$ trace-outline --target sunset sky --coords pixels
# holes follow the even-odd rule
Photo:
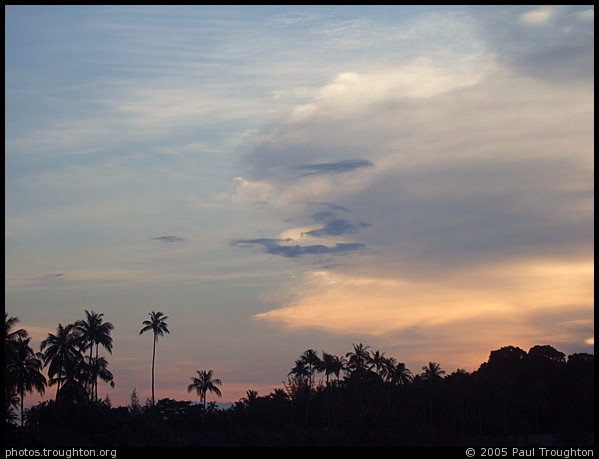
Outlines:
[[[343,355],[360,342],[399,360],[415,374],[433,360],[449,373],[459,368],[475,371],[492,350],[511,345],[527,350],[535,344],[550,344],[566,354],[594,351],[594,6],[292,6],[5,6],[5,309],[31,334],[34,348],[57,327],[84,318],[84,310],[100,312],[115,325],[113,354],[106,355],[117,386],[100,385],[99,395],[126,406],[135,387],[142,401],[150,395],[152,336],[138,333],[151,310],[166,313],[169,332],[157,343],[156,398],[198,399],[186,389],[197,370],[211,369],[223,381],[221,402],[240,400],[250,388],[265,396],[283,384],[297,357],[308,348]],[[55,387],[47,389],[46,398],[54,398]]]

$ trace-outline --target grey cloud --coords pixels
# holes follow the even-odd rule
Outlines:
[[[249,154],[248,161],[261,179],[274,184],[283,192],[290,182],[288,172],[302,163],[302,172],[314,174],[316,181],[333,183],[318,197],[310,190],[303,195],[295,182],[290,187],[299,203],[305,195],[307,210],[285,208],[282,215],[307,226],[306,217],[322,226],[306,234],[314,237],[339,236],[360,230],[360,238],[367,246],[374,262],[362,269],[432,275],[495,262],[546,257],[582,256],[593,247],[593,104],[586,84],[550,85],[529,77],[530,73],[512,59],[525,57],[510,47],[500,59],[502,66],[476,83],[426,98],[391,97],[384,101],[364,104],[362,111],[349,118],[322,111],[297,123],[282,123],[267,131],[263,141]],[[538,61],[530,64],[539,72],[543,58],[556,79],[559,68],[568,66],[545,52],[539,35],[543,32],[517,22],[518,16],[532,8],[512,10],[502,21],[534,37],[523,45]],[[303,249],[288,247],[269,240],[261,245],[265,251],[286,256],[300,255]],[[363,170],[369,164],[379,164],[354,185],[336,170]],[[550,39],[548,51],[576,44],[557,34]],[[585,69],[563,69],[570,83],[577,81],[568,73],[585,74]],[[341,151],[347,157],[370,159],[350,160],[340,158]]]
[[[504,7],[473,7],[480,20],[480,33],[485,37],[487,46],[502,63],[534,77],[559,83],[575,80],[594,78],[594,19],[585,19],[584,11],[593,8],[589,5],[558,5],[547,7],[530,6]],[[528,24],[522,20],[523,15],[539,9],[544,9],[551,12],[549,19],[543,24]]]
[[[152,238],[156,240],[166,243],[182,242],[186,240],[185,239],[177,236],[167,235],[168,236],[163,236]]]
[[[498,160],[464,165],[457,169],[448,165],[435,167],[417,174],[391,171],[353,199],[352,205],[360,209],[373,224],[361,236],[373,250],[378,250],[379,262],[384,259],[401,270],[432,274],[474,265],[513,259],[535,258],[549,254],[555,257],[570,256],[583,256],[593,244],[593,214],[584,210],[593,203],[592,173],[567,158],[553,160],[536,158],[505,163]],[[578,186],[569,190],[566,182],[574,183],[578,179]],[[585,186],[580,180],[586,177],[589,183]]]
[[[354,233],[359,229],[369,226],[368,224],[360,222],[356,224],[349,221],[343,218],[333,218],[328,221],[323,228],[306,232],[305,234],[312,237],[335,236],[340,236],[349,233]],[[315,220],[322,219],[322,215],[319,213]],[[327,218],[334,217],[334,214],[330,215],[327,215]]]
[[[45,275],[41,275],[37,277],[32,279],[32,280],[49,281],[50,281],[61,278],[65,275],[62,273],[50,273]]]
[[[327,219],[335,217],[334,213],[330,211],[324,211],[320,212],[314,213],[312,217],[315,222],[319,222],[327,220]]]
[[[371,161],[363,159],[350,159],[340,161],[327,163],[305,164],[296,167],[299,170],[304,171],[304,175],[323,174],[336,174],[348,172],[363,168],[373,167],[374,165]]]
[[[366,245],[359,243],[338,243],[334,246],[316,245],[305,246],[295,245],[281,245],[287,240],[268,238],[259,238],[255,239],[241,239],[232,241],[232,245],[243,246],[262,246],[265,253],[282,256],[288,258],[298,258],[305,255],[340,254],[355,252],[364,249]]]

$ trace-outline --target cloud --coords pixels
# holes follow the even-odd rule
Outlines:
[[[588,85],[571,84],[573,75],[562,74],[569,84],[556,85],[498,52],[494,63],[475,54],[452,61],[439,58],[433,64],[424,57],[394,70],[370,68],[367,74],[343,72],[280,122],[263,130],[248,158],[248,183],[259,189],[263,207],[283,221],[297,224],[287,238],[244,240],[272,254],[298,257],[322,239],[331,252],[340,239],[357,233],[364,251],[310,277],[282,305],[255,316],[257,320],[290,329],[313,329],[340,334],[390,336],[407,343],[407,334],[438,330],[448,343],[461,335],[446,331],[452,327],[465,333],[469,325],[476,324],[487,336],[476,334],[472,342],[487,349],[507,344],[499,338],[521,337],[531,341],[555,331],[563,342],[585,342],[592,322],[592,267],[594,188],[593,171],[594,107]],[[510,10],[511,25],[537,40],[540,30],[517,22],[518,13]],[[563,11],[557,9],[543,32],[558,32],[555,25],[563,19]],[[567,330],[558,323],[569,311],[581,318]],[[557,35],[551,39],[553,51],[572,41]],[[541,65],[541,48],[531,43],[532,54]],[[551,55],[550,66],[557,73],[560,63]],[[294,176],[299,163],[309,174]],[[578,38],[583,46],[589,45],[581,28]],[[346,163],[348,157],[360,158],[364,163]],[[314,202],[332,205],[314,210]]]
[[[344,254],[360,251],[364,249],[366,245],[359,243],[337,243],[332,246],[328,246],[320,244],[308,245],[303,246],[298,244],[286,245],[293,240],[289,239],[282,239],[259,238],[255,239],[241,239],[232,241],[232,244],[238,246],[262,246],[264,252],[269,254],[282,256],[288,258],[298,258],[307,255]]]
[[[314,213],[312,216],[313,221],[321,225],[317,228],[301,233],[304,235],[314,237],[331,237],[342,236],[346,234],[355,233],[361,229],[371,226],[370,225],[359,220],[349,211],[343,212],[350,215],[351,220],[345,217],[340,217],[337,213],[330,211],[322,211]]]
[[[358,228],[352,223],[344,219],[340,218],[338,219],[334,219],[326,223],[324,227],[320,229],[313,230],[306,232],[307,235],[316,237],[329,236],[339,236],[347,233],[351,233],[355,232]]]
[[[344,235],[359,231],[361,242],[381,254],[370,269],[394,269],[442,274],[439,270],[497,259],[534,257],[546,253],[582,255],[593,239],[593,103],[584,87],[548,87],[543,83],[497,67],[494,72],[476,84],[426,98],[389,97],[385,104],[365,97],[358,116],[350,118],[324,110],[298,123],[282,124],[265,133],[269,147],[263,150],[261,143],[250,155],[261,179],[241,181],[237,191],[251,201],[251,196],[281,220],[299,222],[302,228],[310,225],[302,215],[312,215],[319,225],[305,230],[304,235],[316,237]],[[285,164],[291,166],[300,146],[314,155],[358,149],[369,152],[370,157],[364,159],[378,165],[339,174],[321,174],[292,178],[285,172]],[[327,202],[349,210],[357,216],[350,219],[330,208],[309,212],[314,202]],[[322,136],[323,126],[330,129],[331,135]],[[331,162],[313,161],[308,164],[335,164]]]
[[[33,278],[30,280],[41,281],[54,281],[52,280],[60,279],[64,277],[64,273],[48,273],[50,274],[41,275]]]
[[[185,239],[177,236],[168,235],[166,236],[159,236],[152,239],[157,240],[166,243],[170,243],[181,242],[185,241]]]
[[[504,264],[481,271],[474,270],[457,274],[448,272],[445,279],[423,280],[408,280],[400,275],[387,277],[349,274],[328,270],[309,273],[302,284],[295,289],[293,298],[281,307],[255,315],[254,319],[293,329],[313,328],[333,333],[378,336],[394,333],[402,340],[410,330],[460,326],[476,321],[497,333],[505,334],[504,323],[518,323],[521,333],[535,338],[553,330],[563,335],[554,339],[565,342],[575,340],[581,343],[592,333],[593,313],[592,303],[594,271],[593,264],[584,261],[568,263],[539,261]],[[568,315],[570,322],[563,322]],[[517,273],[517,279],[510,274]]]
[[[536,8],[525,7],[507,8],[475,8],[479,19],[480,33],[486,40],[486,45],[490,51],[494,53],[498,61],[518,71],[555,84],[578,84],[585,82],[590,85],[594,80],[594,10],[582,5],[561,5]]]
[[[541,26],[547,24],[555,15],[555,8],[549,7],[544,7],[535,9],[522,14],[519,17],[519,21],[526,24],[536,26]]]
[[[346,160],[330,163],[308,164],[297,166],[298,170],[305,171],[305,175],[320,174],[336,174],[343,173],[366,167],[373,167],[374,165],[370,160],[354,159],[352,160]]]

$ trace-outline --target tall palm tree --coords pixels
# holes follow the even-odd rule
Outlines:
[[[17,317],[8,317],[8,315],[5,311],[5,395],[5,399],[9,400],[12,396],[16,395],[15,381],[13,380],[9,370],[11,364],[19,362],[19,341],[22,340],[27,339],[28,335],[27,331],[24,329],[13,330],[13,326],[20,321]]]
[[[311,349],[307,349],[300,357],[300,360],[306,364],[308,368],[308,381],[309,387],[312,387],[312,378],[315,371],[321,363],[320,359],[317,354],[315,350]]]
[[[385,366],[386,362],[385,352],[381,352],[380,350],[375,350],[372,354],[370,358],[370,362],[371,362],[377,374],[384,378],[386,370]]]
[[[369,350],[369,346],[365,346],[361,343],[357,344],[359,345],[353,344],[354,350],[353,352],[349,352],[345,355],[348,359],[347,369],[351,372],[355,372],[360,375],[370,369],[371,358]]]
[[[339,358],[333,354],[329,354],[323,351],[322,356],[319,367],[318,366],[319,371],[324,372],[326,377],[326,387],[329,388],[329,377],[332,373],[338,375],[341,369]]]
[[[201,400],[204,404],[204,409],[206,409],[206,396],[207,392],[213,392],[220,398],[222,394],[217,385],[223,385],[220,379],[213,378],[213,370],[197,370],[198,377],[192,377],[192,384],[189,385],[187,389],[190,392],[195,389]],[[248,398],[250,395],[250,391],[248,391]]]
[[[112,338],[110,334],[114,327],[112,323],[108,322],[103,322],[103,314],[85,310],[86,317],[85,320],[79,320],[75,322],[74,327],[80,335],[83,350],[89,348],[90,351],[88,365],[93,366],[92,358],[93,359],[92,353],[94,345],[96,346],[96,355],[95,359],[98,360],[98,349],[100,344],[110,353],[112,353]],[[97,391],[97,379],[98,373],[90,372],[91,394]],[[93,399],[93,394],[91,398]]]
[[[21,426],[23,426],[24,416],[24,397],[26,392],[33,392],[34,390],[43,395],[46,384],[46,379],[41,370],[43,366],[41,359],[41,353],[34,353],[32,349],[29,345],[31,338],[17,340],[16,351],[17,349],[18,359],[9,365],[9,370],[20,396],[21,420]]]
[[[80,337],[76,331],[73,324],[69,324],[63,327],[59,322],[56,334],[49,333],[46,339],[41,342],[40,350],[43,352],[43,358],[44,366],[49,365],[48,377],[52,378],[56,376],[54,380],[57,384],[57,397],[60,390],[65,372],[65,368],[79,363],[83,358],[79,350]]]
[[[348,360],[346,368],[349,380],[355,388],[357,396],[358,404],[361,411],[363,408],[362,385],[362,381],[370,370],[372,365],[370,353],[368,350],[370,346],[365,346],[361,343],[357,344],[359,345],[353,344],[354,351],[346,354]]]
[[[141,323],[144,327],[139,332],[140,335],[147,331],[152,331],[154,336],[153,345],[152,370],[152,405],[155,406],[154,378],[155,358],[155,354],[156,344],[158,337],[170,332],[165,320],[169,318],[159,311],[157,312],[153,311],[149,313],[150,317],[150,320],[145,320]]]

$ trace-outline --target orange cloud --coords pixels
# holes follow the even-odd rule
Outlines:
[[[293,329],[312,328],[340,334],[358,333],[379,336],[418,326],[434,327],[487,318],[497,324],[497,317],[508,319],[510,323],[533,313],[537,310],[568,308],[573,305],[592,308],[593,300],[594,267],[592,262],[558,262],[528,261],[474,272],[450,273],[443,279],[420,281],[375,277],[358,276],[324,271],[313,273],[291,301],[283,307],[255,315],[254,318]]]

